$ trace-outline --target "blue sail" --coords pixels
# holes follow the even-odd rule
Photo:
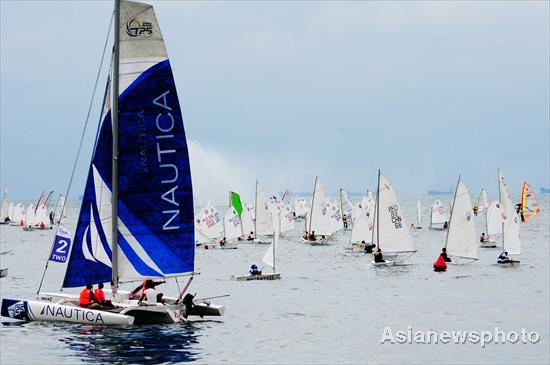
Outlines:
[[[153,9],[150,5],[128,1],[121,1],[121,24],[127,25],[120,29],[120,80],[118,140],[118,248],[118,266],[111,269],[112,247],[111,195],[112,191],[112,127],[107,92],[104,103],[103,115],[89,172],[71,254],[63,287],[81,286],[91,283],[111,281],[112,270],[117,270],[118,281],[130,281],[150,277],[171,277],[194,271],[194,231],[193,200],[189,158],[183,121],[172,72],[160,30]]]

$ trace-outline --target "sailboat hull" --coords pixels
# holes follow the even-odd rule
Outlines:
[[[496,242],[494,241],[485,241],[487,242],[482,242],[480,245],[481,248],[496,248],[497,246]]]
[[[498,263],[496,264],[500,267],[519,267],[520,265],[520,261],[514,260],[510,260],[510,261],[503,263]]]
[[[326,245],[328,244],[326,240],[320,239],[318,239],[314,241],[309,240],[302,237],[301,238],[302,242],[315,246],[316,245]]]
[[[403,266],[407,266],[412,265],[406,263],[395,261],[387,260],[384,262],[377,262],[371,261],[371,264],[376,267],[384,267]]]
[[[271,273],[269,274],[253,275],[239,276],[233,275],[232,274],[231,279],[237,281],[244,281],[265,280],[276,280],[281,278],[281,274],[279,273]]]
[[[14,299],[2,299],[1,316],[28,321],[44,321],[63,322],[98,325],[132,325],[134,322],[134,317],[122,314],[82,308],[68,305],[64,305],[45,302],[20,300]]]
[[[6,268],[0,268],[0,278],[6,277],[8,274],[8,269]]]

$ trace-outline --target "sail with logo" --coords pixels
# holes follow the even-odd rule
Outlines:
[[[71,250],[63,283],[63,288],[82,287],[90,284],[111,282],[112,297],[116,312],[81,308],[84,319],[57,315],[58,311],[66,313],[78,303],[78,298],[65,293],[42,293],[38,288],[40,301],[23,301],[31,313],[46,315],[35,319],[100,324],[174,323],[185,321],[189,315],[222,315],[223,307],[191,302],[182,298],[192,278],[176,298],[165,297],[166,305],[140,306],[128,291],[118,290],[121,283],[156,278],[170,278],[194,273],[194,231],[193,200],[190,165],[182,115],[175,85],[163,38],[152,5],[130,1],[115,0],[114,24],[115,28],[112,74],[108,79],[98,128]],[[9,315],[9,308],[21,303],[3,300],[2,315]],[[57,309],[50,314],[44,305],[53,305]],[[53,243],[52,254],[57,249]]]

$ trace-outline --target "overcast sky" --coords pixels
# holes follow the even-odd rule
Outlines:
[[[162,1],[154,3],[174,72],[190,146],[195,194],[201,200],[224,201],[228,189],[235,189],[251,199],[256,177],[271,191],[311,191],[316,174],[320,176],[328,192],[336,193],[340,187],[359,192],[375,186],[378,167],[403,195],[424,194],[427,189],[454,189],[458,173],[475,196],[483,186],[494,196],[498,192],[496,170],[499,166],[515,193],[525,178],[538,190],[549,184],[550,117],[549,96],[549,2],[466,1],[423,2]],[[95,78],[112,9],[112,2],[56,1],[1,1],[0,185],[8,185],[13,199],[33,199],[43,190],[65,191]],[[81,196],[99,110],[96,98],[90,129],[72,195]],[[103,90],[104,76],[98,89]]]

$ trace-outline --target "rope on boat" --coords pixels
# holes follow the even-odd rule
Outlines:
[[[85,120],[76,156],[69,181],[66,191],[66,198],[61,208],[61,217],[63,217],[69,194],[77,166],[86,132],[93,104],[94,99],[102,70],[106,52],[114,18],[114,11],[111,16],[100,62],[88,109]],[[52,255],[55,243],[55,239],[56,235],[55,235],[51,246],[49,255],[45,265],[39,286],[37,292],[39,295],[49,264],[51,255]],[[61,224],[61,218],[56,225],[56,233]]]

